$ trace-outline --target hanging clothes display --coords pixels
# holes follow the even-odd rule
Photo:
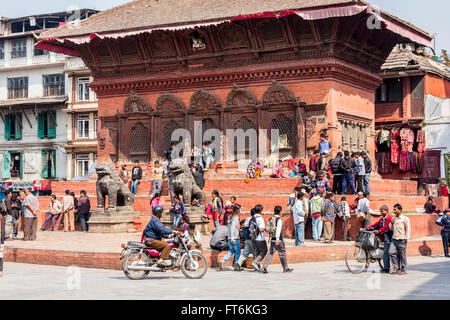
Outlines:
[[[416,165],[416,172],[420,174],[422,171],[422,153],[415,153]]]
[[[399,163],[399,169],[404,172],[408,171],[408,152],[403,150],[400,152]]]
[[[377,153],[376,154],[376,159],[378,167],[378,172],[381,174],[388,174],[393,172],[393,169],[390,157],[390,152],[379,152]]]
[[[399,163],[400,147],[398,141],[399,135],[400,137],[400,132],[395,128],[393,129],[392,129],[390,133],[391,139],[391,161],[393,164],[397,164]]]
[[[387,130],[382,129],[380,132],[379,139],[379,144],[389,143],[388,144],[388,148],[390,145],[391,139],[390,132]]]
[[[417,133],[417,140],[416,142],[418,143],[417,152],[421,153],[425,152],[425,147],[426,149],[425,142],[425,132],[422,130],[418,130]]]

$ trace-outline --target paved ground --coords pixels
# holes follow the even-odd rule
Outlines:
[[[10,263],[5,263],[4,276],[0,280],[0,300],[13,299],[140,299],[223,299],[229,297],[236,299],[275,299],[279,300],[344,299],[449,299],[450,285],[450,259],[439,256],[409,257],[409,274],[402,276],[379,273],[376,265],[372,264],[368,272],[358,275],[349,274],[343,261],[311,263],[292,265],[294,272],[287,274],[283,274],[279,265],[269,265],[269,274],[258,274],[252,271],[234,272],[229,269],[221,272],[216,269],[210,269],[204,279],[196,280],[186,279],[181,272],[154,273],[147,279],[136,281],[128,280],[121,271],[65,267],[47,266]]]

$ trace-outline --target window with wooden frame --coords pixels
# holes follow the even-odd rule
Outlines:
[[[41,153],[41,177],[44,179],[52,179],[56,178],[56,150],[42,150]]]
[[[88,114],[82,114],[77,116],[77,138],[82,139],[88,139],[89,137],[89,122],[90,118]]]
[[[18,39],[20,40],[15,40],[11,41],[11,57],[12,59],[17,58],[22,58],[27,56],[27,39]]]
[[[44,90],[43,95],[46,96],[60,96],[65,94],[65,79],[64,74],[54,74],[50,75],[43,75],[43,86]]]
[[[376,103],[385,103],[402,102],[403,97],[402,88],[402,78],[394,78],[392,79],[385,79],[383,84],[377,89],[376,94]]]
[[[8,94],[8,99],[19,99],[28,98],[28,77],[19,77],[15,78],[7,78]]]
[[[77,82],[78,86],[78,101],[89,101],[90,99],[89,95],[90,89],[89,91],[90,78],[88,77],[81,77],[83,78],[78,78]]]
[[[56,118],[56,112],[55,110],[51,110],[49,111],[45,111],[38,113],[38,138],[42,138],[40,139],[46,138],[50,139],[52,138],[56,138],[56,125],[57,127]]]
[[[22,138],[22,113],[18,112],[19,113],[13,113],[5,115],[4,122],[4,132],[5,140],[21,140]]]

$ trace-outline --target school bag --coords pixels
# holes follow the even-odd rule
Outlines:
[[[258,236],[260,232],[256,222],[256,218],[254,217],[252,217],[249,222],[249,235],[250,239],[255,240]]]
[[[276,232],[278,220],[281,218],[279,217],[271,217],[268,223],[268,231],[270,238],[275,239],[276,237]]]

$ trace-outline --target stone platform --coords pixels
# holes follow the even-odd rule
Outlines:
[[[6,249],[5,262],[14,262],[62,266],[75,265],[81,267],[111,269],[121,270],[120,261],[121,244],[130,241],[140,241],[141,233],[135,233],[100,234],[76,232],[43,232],[39,231],[37,240],[24,242],[20,240],[6,241],[5,245]],[[294,247],[294,241],[288,238],[286,242],[288,263],[318,262],[323,261],[344,260],[346,250],[354,242],[348,241],[337,241],[328,245],[310,240],[306,240],[304,247]],[[436,235],[426,237],[416,238],[408,242],[408,256],[443,254],[441,237]],[[202,242],[205,249],[204,253],[210,267],[217,267],[220,260],[226,253],[209,249],[209,237],[202,236]],[[276,265],[280,262],[277,254],[271,262]],[[227,264],[231,266],[231,260]]]

